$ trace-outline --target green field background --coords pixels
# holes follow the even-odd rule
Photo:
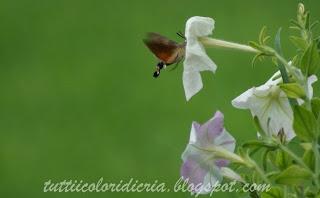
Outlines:
[[[75,179],[93,183],[103,176],[105,182],[126,181],[132,177],[142,182],[166,182],[168,186],[173,186],[178,178],[181,162],[180,157],[188,141],[192,121],[204,122],[211,117],[216,110],[221,110],[225,115],[225,126],[237,140],[238,145],[245,140],[255,138],[256,134],[249,112],[232,108],[231,100],[250,87],[264,83],[276,70],[269,60],[257,64],[255,68],[251,67],[252,54],[220,49],[208,49],[208,53],[218,66],[216,74],[203,72],[204,89],[189,102],[185,100],[182,82],[182,64],[174,71],[164,71],[157,80],[152,77],[156,60],[142,43],[146,32],[155,31],[181,42],[174,32],[184,29],[185,21],[192,16],[211,16],[217,23],[212,37],[243,43],[257,39],[259,32],[263,25],[268,26],[270,35],[274,35],[279,27],[283,27],[283,46],[286,58],[290,58],[295,52],[287,37],[295,32],[289,29],[289,20],[294,18],[298,1],[294,0],[192,0],[177,1],[167,0],[156,1],[104,0],[32,0],[18,1],[1,0],[0,5],[0,197],[6,198],[27,197],[64,197],[68,198],[79,197],[137,197],[141,198],[158,197],[174,198],[191,197],[186,193],[43,193],[43,183],[49,179],[56,182],[66,179]],[[304,3],[311,11],[313,19],[320,19],[320,0],[309,0]],[[213,197],[239,197],[239,194],[227,193],[217,193]],[[319,82],[314,86],[319,96]],[[320,32],[318,26],[315,32]]]

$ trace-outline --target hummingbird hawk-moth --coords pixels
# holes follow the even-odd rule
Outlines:
[[[147,37],[143,40],[145,44],[149,49],[159,60],[159,61],[156,66],[156,70],[152,76],[156,78],[160,75],[160,71],[167,66],[171,65],[176,63],[177,64],[184,58],[185,52],[185,47],[186,43],[185,41],[182,43],[178,43],[167,38],[157,33],[147,33]],[[185,37],[180,33],[176,33],[181,37],[185,39]]]

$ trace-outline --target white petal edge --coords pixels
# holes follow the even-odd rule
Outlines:
[[[313,95],[313,91],[312,84],[316,82],[318,79],[316,75],[311,75],[313,76],[308,77],[308,83],[307,81],[308,90],[307,97],[310,99],[312,99]]]
[[[253,95],[253,89],[255,88],[251,88],[249,89],[233,100],[232,101],[232,105],[237,108],[242,109],[247,109],[249,107],[247,101],[248,103],[248,99]]]
[[[214,28],[214,19],[207,17],[195,16],[188,19],[186,23],[185,34],[187,42],[186,47],[186,51],[184,63],[183,84],[187,101],[193,96],[201,90],[203,86],[200,71],[208,70],[214,72],[217,68],[215,64],[208,56],[203,46],[198,40],[199,37],[207,36],[211,34]]]
[[[185,34],[185,35],[187,39],[193,37],[200,37],[207,36],[211,34],[214,28],[215,21],[211,18],[207,17],[196,16],[189,18],[186,23]]]

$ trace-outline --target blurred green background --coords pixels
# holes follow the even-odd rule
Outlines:
[[[146,32],[155,31],[181,42],[174,32],[184,29],[185,20],[194,15],[209,16],[217,20],[213,36],[217,38],[244,43],[256,39],[262,26],[267,24],[270,34],[274,35],[279,27],[283,27],[283,46],[287,59],[296,51],[286,38],[295,31],[289,30],[289,20],[295,17],[298,0],[248,0],[244,1],[220,0],[175,1],[169,0],[154,1],[104,0],[31,0],[27,1],[3,0],[0,3],[0,135],[0,197],[190,197],[185,193],[43,193],[43,182],[49,179],[56,182],[66,179],[74,179],[94,182],[103,176],[105,182],[118,182],[132,177],[143,182],[152,182],[158,180],[172,186],[179,177],[179,171],[181,163],[180,156],[188,141],[190,128],[192,120],[203,122],[210,118],[217,109],[225,113],[225,126],[240,143],[256,136],[249,111],[237,110],[231,106],[231,100],[250,87],[264,83],[276,69],[267,60],[252,68],[251,61],[253,55],[239,52],[214,49],[209,49],[208,53],[218,66],[217,74],[203,73],[204,89],[187,103],[185,99],[182,83],[182,65],[176,70],[163,72],[159,79],[153,79],[152,74],[156,60],[143,44],[142,40]],[[305,1],[306,7],[311,10],[313,19],[320,19],[320,2],[316,0]],[[230,193],[217,193],[214,197],[239,197],[239,195]],[[319,82],[314,88],[319,95]]]

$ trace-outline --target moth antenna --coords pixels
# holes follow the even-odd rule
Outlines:
[[[182,32],[180,31],[176,33],[177,35],[186,40],[186,38]]]

